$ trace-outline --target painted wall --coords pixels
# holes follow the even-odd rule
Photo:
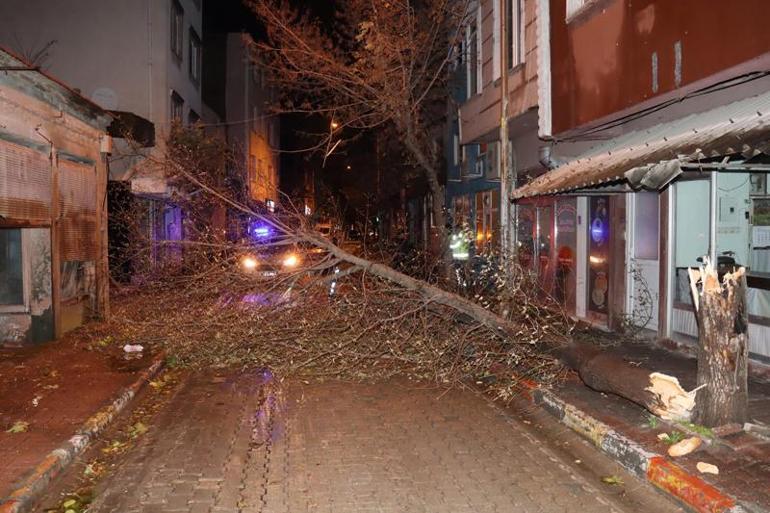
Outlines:
[[[76,2],[52,2],[45,0],[4,0],[0,5],[0,44],[18,53],[29,54],[44,47],[49,41],[56,41],[46,52],[43,68],[106,109],[129,111],[159,124],[166,124],[170,116],[169,89],[175,89],[185,100],[188,107],[200,114],[202,110],[199,90],[188,77],[188,30],[191,26],[202,37],[201,13],[192,0],[180,0],[184,13],[184,57],[180,64],[172,59],[170,47],[170,20],[171,0],[117,0],[106,2],[99,0],[80,0]]]
[[[654,98],[663,100],[682,89],[711,77],[716,81],[763,66],[750,64],[717,77],[718,73],[763,56],[770,48],[770,34],[765,23],[770,7],[765,0],[739,0],[732,2],[717,0],[681,0],[675,1],[653,0],[593,0],[573,17],[566,19],[566,0],[550,0],[553,132],[557,134],[587,124]]]
[[[62,314],[61,303],[56,301],[63,289],[59,276],[69,274],[65,289],[85,292],[69,299],[72,305],[81,305],[91,313],[97,311],[97,279],[107,295],[105,220],[96,207],[104,199],[102,187],[106,188],[106,166],[100,152],[100,142],[109,119],[103,112],[70,91],[35,72],[12,73],[0,73],[0,201],[0,227],[22,229],[25,303],[17,312],[0,312],[0,343],[42,342],[54,338],[57,332],[56,316]],[[67,271],[77,259],[89,271],[72,275]],[[0,52],[0,65],[18,65],[18,61]],[[53,188],[54,168],[59,172],[58,190]],[[75,182],[72,173],[85,172]],[[14,159],[13,155],[26,155],[25,159]],[[56,219],[54,204],[60,210]],[[58,155],[52,162],[51,154]]]
[[[45,52],[42,68],[105,109],[132,112],[155,123],[157,143],[162,143],[170,126],[171,104],[171,90],[175,91],[185,100],[183,119],[187,121],[190,110],[202,115],[201,89],[189,77],[189,30],[191,26],[202,39],[201,9],[191,0],[179,0],[184,12],[183,35],[183,58],[179,62],[171,53],[170,30],[171,0],[79,0],[75,2],[53,2],[46,0],[3,0],[0,4],[0,45],[22,56],[30,56],[41,50],[50,42],[54,42]],[[136,178],[136,192],[166,193],[165,181],[140,173]],[[115,160],[111,167],[112,179],[120,179],[140,161],[123,157]],[[154,175],[153,171],[145,169],[144,174]]]
[[[496,140],[500,119],[500,96],[501,80],[493,80],[493,1],[497,2],[501,0],[482,0],[482,92],[469,99],[463,98],[461,102],[462,138],[463,144],[485,140]],[[536,23],[536,0],[522,0],[524,19],[524,62],[508,71],[508,82],[509,100],[507,118],[514,118],[537,106],[538,101],[537,90],[537,46]]]

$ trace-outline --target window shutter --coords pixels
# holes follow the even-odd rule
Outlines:
[[[0,141],[0,216],[12,219],[47,222],[50,218],[51,186],[51,165],[48,156],[41,152],[19,145],[4,141]]]

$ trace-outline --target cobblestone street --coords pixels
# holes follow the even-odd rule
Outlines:
[[[91,512],[336,512],[540,512],[681,511],[649,487],[625,473],[570,432],[540,423],[541,419],[506,413],[473,391],[426,388],[400,381],[376,385],[332,383],[277,383],[267,374],[223,375],[196,375],[184,384],[153,421],[149,431],[97,488]],[[617,475],[626,483],[619,487],[601,483],[601,475]],[[579,453],[563,451],[565,445]]]

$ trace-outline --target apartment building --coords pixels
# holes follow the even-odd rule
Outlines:
[[[770,357],[770,194],[767,183],[770,159],[770,35],[761,16],[745,16],[767,10],[763,1],[750,0],[728,3],[712,0],[626,2],[619,0],[538,0],[537,5],[538,85],[540,157],[550,170],[513,191],[518,211],[518,243],[520,259],[538,273],[545,290],[563,298],[568,311],[578,318],[615,330],[631,323],[661,337],[693,345],[698,331],[686,272],[705,255],[729,269],[734,263],[748,268],[750,357],[767,361]]]
[[[539,168],[537,156],[537,110],[538,102],[537,77],[536,0],[480,0],[472,3],[457,47],[450,77],[450,98],[445,136],[445,159],[447,163],[447,203],[455,228],[455,243],[461,229],[471,233],[470,247],[477,252],[499,248],[501,244],[512,244],[513,217],[505,199],[515,186],[517,177]],[[456,251],[456,257],[465,258],[467,250]],[[504,146],[506,155],[501,154]]]
[[[280,142],[280,116],[273,111],[273,103],[276,98],[276,93],[269,83],[264,66],[259,60],[259,52],[252,36],[241,32],[235,33],[207,34],[204,87],[205,103],[222,119],[226,140],[239,157],[236,172],[240,173],[252,200],[266,207],[273,208],[279,200]]]
[[[130,190],[147,209],[148,235],[155,239],[177,240],[182,237],[182,211],[167,200],[173,191],[163,175],[147,156],[162,155],[164,142],[173,123],[191,123],[200,119],[202,112],[201,90],[202,78],[202,0],[81,0],[77,2],[52,2],[45,0],[4,0],[0,5],[0,43],[73,87],[82,95],[120,119],[134,140],[131,144],[117,139],[110,163],[110,180],[130,184]]]

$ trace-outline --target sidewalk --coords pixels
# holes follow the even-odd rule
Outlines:
[[[668,445],[658,439],[658,434],[678,431],[691,437],[686,426],[654,419],[642,408],[624,399],[590,390],[575,376],[552,390],[532,389],[531,399],[564,423],[590,440],[603,451],[614,457],[624,466],[638,475],[645,477],[658,487],[697,511],[710,512],[733,511],[759,512],[770,511],[770,440],[751,433],[741,432],[712,439],[705,437],[706,443],[693,453],[674,459],[667,455]],[[642,343],[624,343],[605,350],[617,353],[630,362],[637,362],[644,367],[676,376],[686,390],[695,388],[696,359]],[[770,425],[770,383],[750,381],[750,417],[752,422]],[[700,461],[716,465],[719,469],[719,475],[701,474],[695,467]]]
[[[24,510],[33,496],[81,450],[123,407],[160,367],[162,355],[147,350],[131,359],[127,359],[120,343],[108,337],[99,325],[91,325],[85,330],[76,330],[58,341],[31,348],[0,348],[0,512]]]

